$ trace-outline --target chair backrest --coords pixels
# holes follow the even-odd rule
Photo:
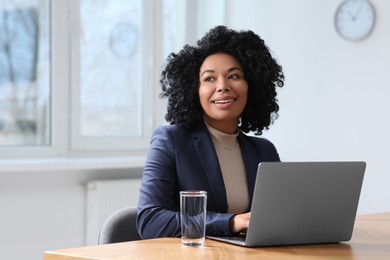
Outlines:
[[[139,235],[136,227],[137,209],[136,207],[127,207],[118,210],[112,213],[103,224],[100,231],[98,239],[98,244],[105,244],[138,240],[142,239]]]

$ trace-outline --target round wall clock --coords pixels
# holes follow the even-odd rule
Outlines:
[[[375,23],[375,10],[373,4],[368,0],[344,0],[339,6],[336,11],[334,21],[336,30],[339,35],[345,39],[351,41],[359,41],[365,38],[370,34],[374,27]]]

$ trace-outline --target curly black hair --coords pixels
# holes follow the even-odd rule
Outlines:
[[[177,53],[172,53],[168,56],[166,65],[162,72],[160,82],[162,86],[162,91],[159,98],[168,98],[168,106],[165,118],[169,123],[174,124],[182,123],[190,125],[197,122],[199,117],[203,112],[200,102],[198,90],[199,84],[199,70],[204,60],[210,55],[217,53],[225,53],[231,55],[240,62],[244,70],[245,78],[248,84],[248,100],[239,122],[239,127],[242,132],[247,133],[251,131],[257,135],[261,135],[263,130],[268,128],[278,116],[279,107],[277,98],[276,87],[283,87],[284,83],[284,75],[281,67],[272,56],[268,48],[260,37],[252,31],[236,31],[223,26],[217,26],[209,31],[203,38],[199,40],[195,46],[185,45],[181,51]]]

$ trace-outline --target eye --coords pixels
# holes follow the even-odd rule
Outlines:
[[[241,78],[239,74],[232,74],[227,77],[230,79],[237,79]]]
[[[210,76],[206,77],[202,80],[205,81],[211,82],[215,80],[215,78]]]

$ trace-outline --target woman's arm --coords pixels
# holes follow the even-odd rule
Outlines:
[[[183,150],[179,151],[175,148],[175,141],[178,142],[174,137],[177,133],[173,134],[167,128],[163,127],[156,130],[153,135],[143,174],[138,207],[138,213],[137,226],[139,233],[143,238],[165,237],[177,237],[181,236],[179,191],[184,184],[179,182],[177,171],[183,171],[188,175],[197,176],[201,173],[196,169],[191,168],[187,166],[182,166],[183,162],[177,164],[176,157],[176,153],[186,153]],[[212,210],[208,210],[206,224],[206,234],[211,235],[231,235],[230,226],[230,220],[233,214],[219,213]],[[191,151],[189,151],[187,156],[191,156]],[[196,158],[188,158],[193,161]],[[186,187],[189,187],[189,183],[186,183]],[[186,144],[181,144],[181,146],[186,146]]]
[[[168,131],[163,128],[158,128],[152,136],[149,152],[146,161],[142,178],[138,208],[137,228],[142,238],[147,238],[173,236],[174,237],[180,236],[179,193],[177,189],[176,165],[175,160],[173,140],[169,136]]]

